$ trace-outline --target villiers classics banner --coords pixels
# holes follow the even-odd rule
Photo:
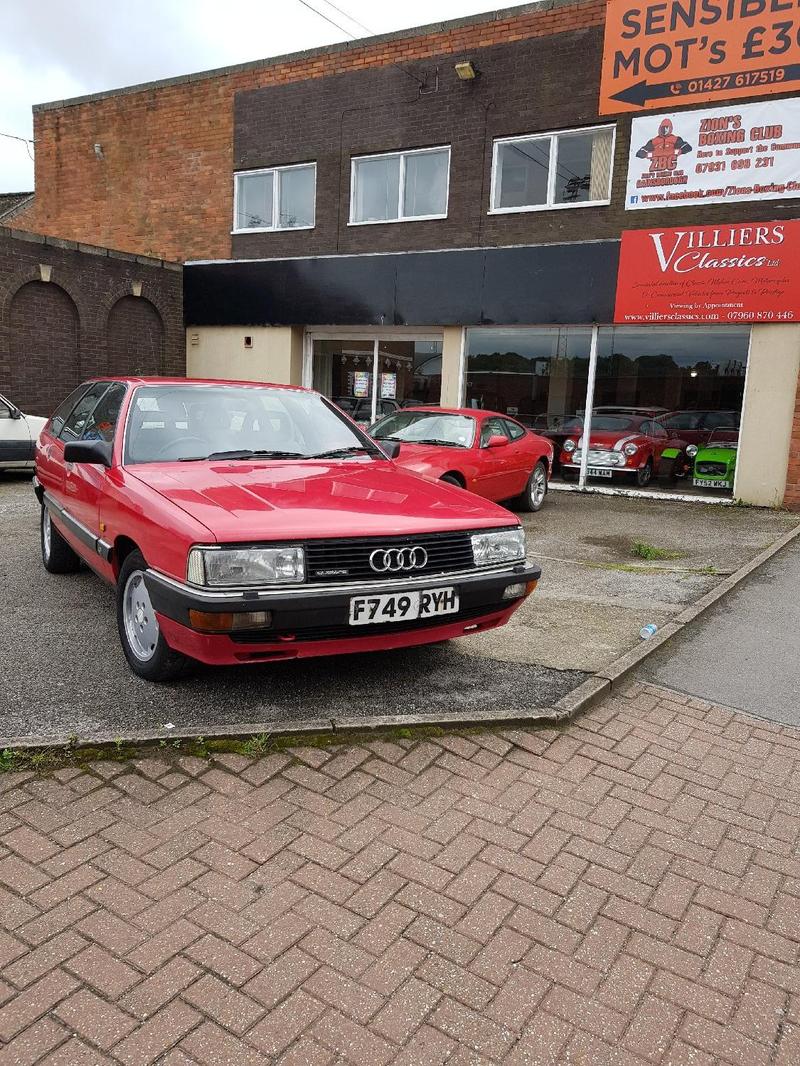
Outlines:
[[[788,323],[800,321],[800,219],[779,222],[625,231],[622,236],[614,322],[619,323]]]
[[[770,200],[786,201],[800,197],[800,97],[744,105],[635,118],[632,123],[625,206],[628,211],[705,204]]]

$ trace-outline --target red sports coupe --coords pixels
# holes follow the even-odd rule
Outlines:
[[[672,438],[662,423],[648,414],[595,412],[591,424],[587,476],[611,479],[615,476],[628,478],[641,488],[647,486],[655,473],[659,472],[663,461],[668,465],[671,476],[675,477],[684,475],[691,465],[686,456],[684,441]],[[582,419],[575,419],[575,431],[563,444],[560,459],[564,480],[576,480],[580,471],[584,441]]]
[[[180,675],[191,660],[232,664],[402,647],[438,641],[503,625],[535,586],[541,571],[525,560],[524,533],[517,519],[494,504],[403,470],[393,459],[397,444],[378,445],[330,402],[315,392],[290,387],[234,382],[133,378],[93,380],[80,386],[62,404],[42,431],[36,451],[35,489],[41,504],[41,547],[44,566],[51,573],[75,572],[82,561],[116,587],[118,632],[129,666],[141,677],[158,682]]]
[[[519,510],[534,512],[539,510],[544,502],[553,462],[553,443],[506,415],[484,410],[420,407],[403,409],[380,420],[371,427],[370,434],[379,442],[394,442],[399,445],[398,464],[423,476],[459,486],[492,501],[512,501]]]

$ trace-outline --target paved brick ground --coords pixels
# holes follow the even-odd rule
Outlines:
[[[0,1064],[236,1064],[399,1066],[507,1064],[730,1064],[787,1066],[800,1062],[800,858],[800,735],[660,689],[636,686],[560,731],[517,731],[274,755],[258,760],[226,755],[215,761],[97,763],[90,772],[0,775]]]

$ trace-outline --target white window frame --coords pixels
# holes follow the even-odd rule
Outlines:
[[[614,173],[614,167],[616,136],[616,123],[519,135],[494,139],[493,144],[492,165],[491,174],[489,215],[522,213],[604,206],[610,205]],[[572,203],[553,203],[558,165],[552,166],[552,161],[558,157],[554,155],[558,138],[578,134],[593,133],[611,129],[612,139],[610,155],[609,194],[607,198],[599,200],[590,200]],[[499,148],[504,145],[532,140],[548,140],[550,144],[548,171],[547,204],[513,207],[494,207],[497,188]]]
[[[349,226],[382,225],[409,222],[446,219],[448,215],[451,159],[451,144],[371,154],[351,157]],[[354,217],[356,194],[356,166],[358,162],[388,158],[400,158],[400,166],[398,201],[398,216],[390,219],[357,221]],[[406,161],[408,157],[434,152],[441,152],[447,150],[446,196],[444,213],[425,215],[402,215],[405,187]]]
[[[316,224],[317,167],[316,160],[303,163],[240,171],[234,172],[234,189],[233,222],[232,234],[242,234],[264,232],[289,232],[314,229]],[[311,225],[297,226],[282,226],[278,225],[280,209],[280,177],[283,172],[309,168],[313,168],[314,174],[313,215],[314,220]],[[269,226],[237,228],[239,192],[239,178],[257,176],[268,174],[273,175],[273,225]]]

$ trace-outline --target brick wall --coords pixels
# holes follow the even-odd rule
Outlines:
[[[103,95],[81,102],[42,106],[35,110],[36,198],[33,207],[13,219],[17,227],[169,259],[224,258],[230,255],[231,241],[234,93],[262,86],[318,79],[328,75],[404,63],[418,73],[432,73],[435,58],[468,53],[500,43],[602,25],[605,0],[548,0],[548,4],[529,4],[512,13],[502,12],[445,24],[432,31],[411,31],[231,69],[223,72]],[[104,158],[97,159],[92,146],[101,144]]]
[[[49,415],[61,399],[80,381],[97,374],[142,372],[176,374],[185,373],[185,352],[182,307],[182,267],[176,264],[13,230],[0,227],[0,390],[27,413]]]

